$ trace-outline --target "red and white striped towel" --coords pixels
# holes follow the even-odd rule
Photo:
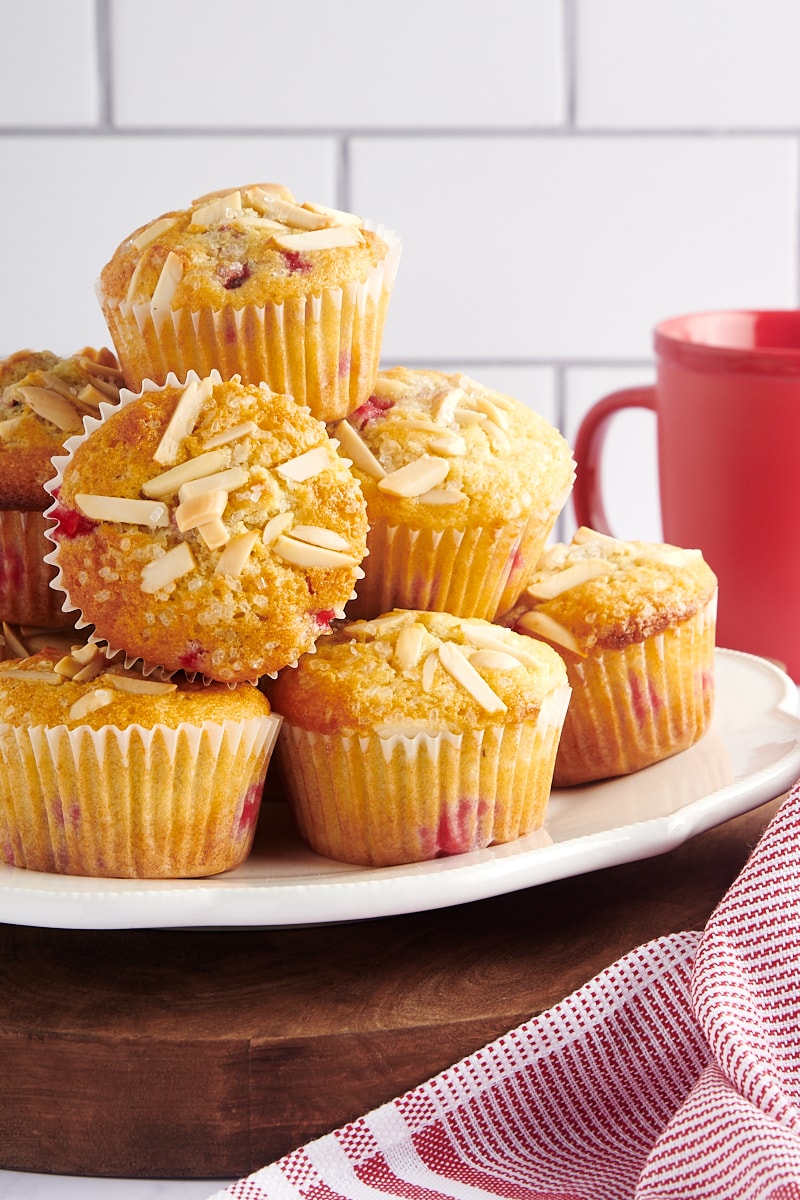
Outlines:
[[[631,952],[554,1008],[515,1029],[424,1084],[219,1192],[212,1200],[380,1200],[381,1196],[426,1200],[486,1200],[487,1196],[532,1200],[800,1200],[800,782],[778,811],[743,871],[701,932],[687,932],[655,940]]]

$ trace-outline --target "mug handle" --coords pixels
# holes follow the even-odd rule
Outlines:
[[[599,532],[612,536],[603,503],[601,469],[603,448],[612,418],[625,408],[643,408],[656,412],[655,385],[620,389],[597,401],[586,413],[578,429],[574,447],[574,456],[576,463],[576,477],[573,489],[573,506],[578,526],[587,526]]]

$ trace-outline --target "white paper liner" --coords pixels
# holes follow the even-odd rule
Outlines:
[[[315,851],[337,860],[376,866],[428,860],[444,854],[459,853],[514,839],[539,828],[543,823],[560,733],[569,699],[569,687],[563,686],[544,699],[537,721],[470,729],[459,733],[443,731],[373,733],[359,736],[315,733],[285,721],[277,751],[288,799],[299,833]]]
[[[392,524],[380,518],[372,519],[367,538],[369,560],[363,563],[365,578],[356,586],[356,598],[348,607],[348,619],[370,619],[396,608],[443,611],[459,617],[491,620],[512,608],[525,586],[532,564],[538,559],[556,518],[555,512],[551,521],[543,522],[539,517],[512,521],[498,529],[479,527],[428,529]]]
[[[0,859],[9,864],[34,870],[107,877],[175,878],[211,875],[234,867],[250,853],[265,775],[281,724],[277,713],[240,720],[206,721],[199,725],[106,727],[102,729],[0,725]]]
[[[555,786],[569,786],[630,773],[690,747],[702,736],[710,726],[714,697],[714,652],[717,598],[716,593],[707,606],[688,620],[646,640],[618,650],[602,651],[577,662],[566,662],[573,694],[563,731],[554,773]]]
[[[238,373],[246,383],[266,383],[275,391],[290,395],[326,422],[346,416],[368,398],[378,373],[385,320],[402,249],[396,233],[366,221],[365,226],[384,240],[388,248],[386,256],[372,269],[365,280],[272,305],[199,309],[165,309],[156,318],[150,302],[112,305],[98,289],[98,295],[119,358],[130,386],[139,386],[144,377],[163,381],[171,370],[182,376],[192,369],[204,376],[216,367],[227,379]]]
[[[50,587],[54,574],[53,569],[44,559],[49,546],[46,537],[47,522],[42,512],[34,510],[0,510],[0,620],[15,624],[29,624],[65,628],[72,627],[73,619],[64,613],[59,600]]]

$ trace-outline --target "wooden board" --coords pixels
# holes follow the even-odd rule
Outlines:
[[[327,927],[206,931],[79,931],[0,926],[0,1168],[82,1175],[167,1178],[226,1178],[242,1176],[414,1086],[501,1034],[554,1004],[634,946],[666,933],[702,928],[779,803],[774,801],[658,857],[462,906],[423,913]]]

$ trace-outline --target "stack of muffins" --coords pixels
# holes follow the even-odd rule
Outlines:
[[[643,560],[668,564],[672,590],[651,572],[637,581],[624,546],[606,555],[607,571],[575,569],[567,549],[545,548],[572,486],[575,465],[564,437],[530,408],[465,376],[429,370],[379,370],[382,335],[400,252],[396,235],[353,214],[298,200],[281,184],[257,184],[213,193],[145,224],[124,240],[102,272],[97,290],[117,356],[85,350],[63,363],[52,354],[13,356],[0,369],[0,462],[19,450],[28,487],[1,492],[0,561],[17,565],[0,596],[8,659],[0,665],[0,861],[35,869],[97,875],[180,877],[229,870],[249,854],[272,747],[299,832],[314,851],[368,867],[418,861],[518,838],[542,826],[572,691],[587,689],[591,637],[567,639],[557,617],[541,612],[540,568],[565,577],[578,608],[586,580],[655,589],[669,601],[631,636],[603,631],[593,642],[661,640],[702,612],[702,627],[685,662],[673,653],[657,696],[649,657],[603,676],[607,693],[587,718],[606,727],[619,705],[664,707],[695,700],[692,716],[661,724],[637,757],[599,757],[577,729],[562,782],[579,782],[572,760],[588,760],[603,773],[636,769],[697,739],[708,723],[713,685],[713,575],[692,556],[694,590],[682,606],[678,580],[691,573],[664,548],[648,548]],[[19,581],[37,578],[36,603]],[[675,686],[687,671],[700,685]]]

